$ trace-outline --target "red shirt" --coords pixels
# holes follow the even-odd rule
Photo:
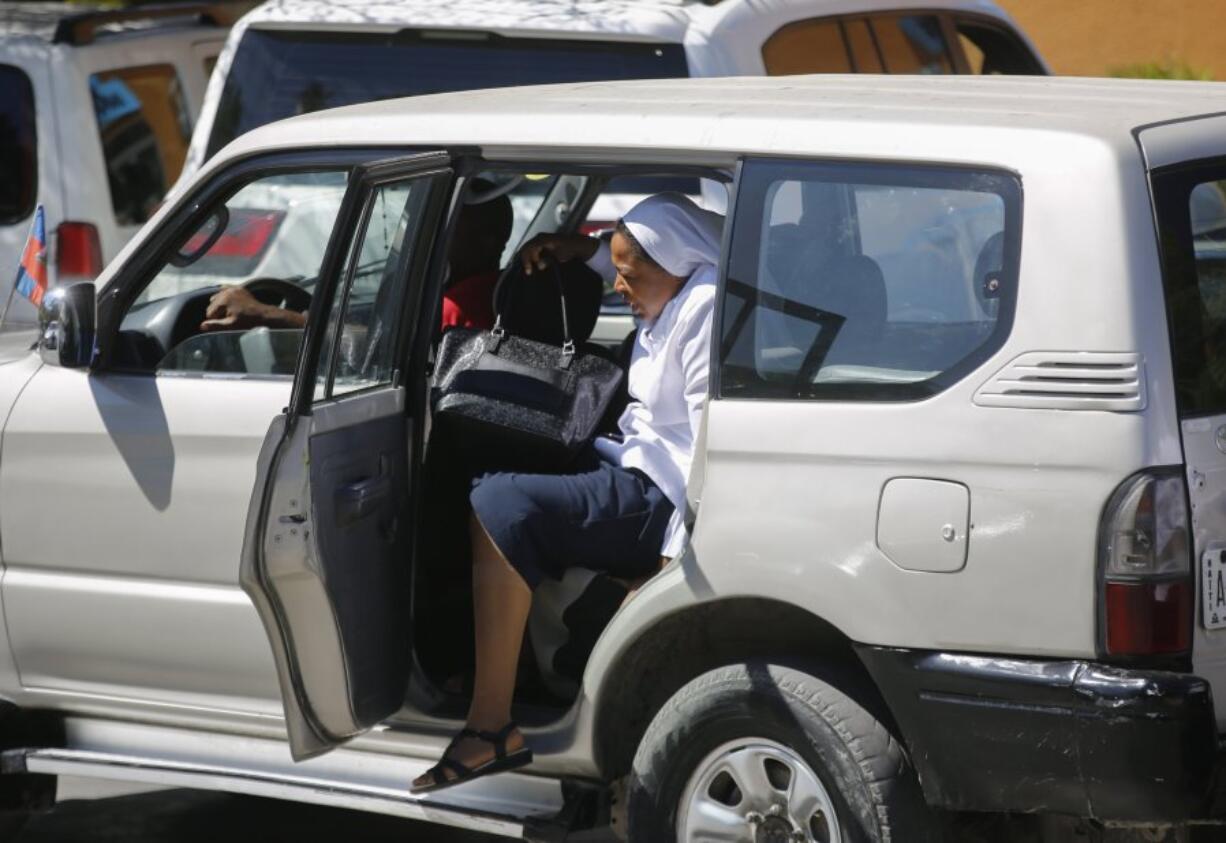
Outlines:
[[[493,327],[495,320],[493,305],[493,296],[498,274],[496,269],[468,276],[453,283],[444,292],[442,319],[442,328],[457,326],[487,330]]]

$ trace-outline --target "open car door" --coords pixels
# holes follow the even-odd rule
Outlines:
[[[355,168],[312,302],[290,406],[274,420],[262,446],[246,531],[240,577],[267,630],[279,675],[291,752],[297,761],[322,753],[378,724],[402,706],[410,671],[411,460],[420,422],[413,364],[416,332],[429,324],[421,318],[424,280],[432,270],[431,248],[448,200],[453,173],[447,155],[432,153],[363,165]]]

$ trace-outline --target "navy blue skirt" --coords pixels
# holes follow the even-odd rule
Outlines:
[[[589,450],[571,472],[559,474],[534,474],[505,472],[486,474],[474,480],[470,498],[474,513],[495,544],[532,590],[547,576],[558,580],[569,567],[580,567],[605,572],[616,578],[634,579],[656,572],[664,539],[674,506],[645,473],[608,463]]]

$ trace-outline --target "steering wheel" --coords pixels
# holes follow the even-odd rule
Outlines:
[[[296,284],[279,277],[255,277],[243,283],[242,287],[263,304],[275,306],[294,311],[303,312],[310,308],[312,295]]]

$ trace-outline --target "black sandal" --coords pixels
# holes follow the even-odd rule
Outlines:
[[[508,771],[531,764],[534,754],[526,746],[512,753],[507,754],[506,741],[517,727],[513,721],[496,732],[490,732],[465,728],[458,732],[449,744],[442,757],[428,772],[433,780],[428,784],[410,787],[410,794],[421,794],[440,790],[496,773]],[[495,749],[494,758],[474,768],[470,768],[448,756],[456,744],[466,738],[476,739],[493,745]],[[444,770],[449,770],[455,775],[449,778],[445,775]]]

